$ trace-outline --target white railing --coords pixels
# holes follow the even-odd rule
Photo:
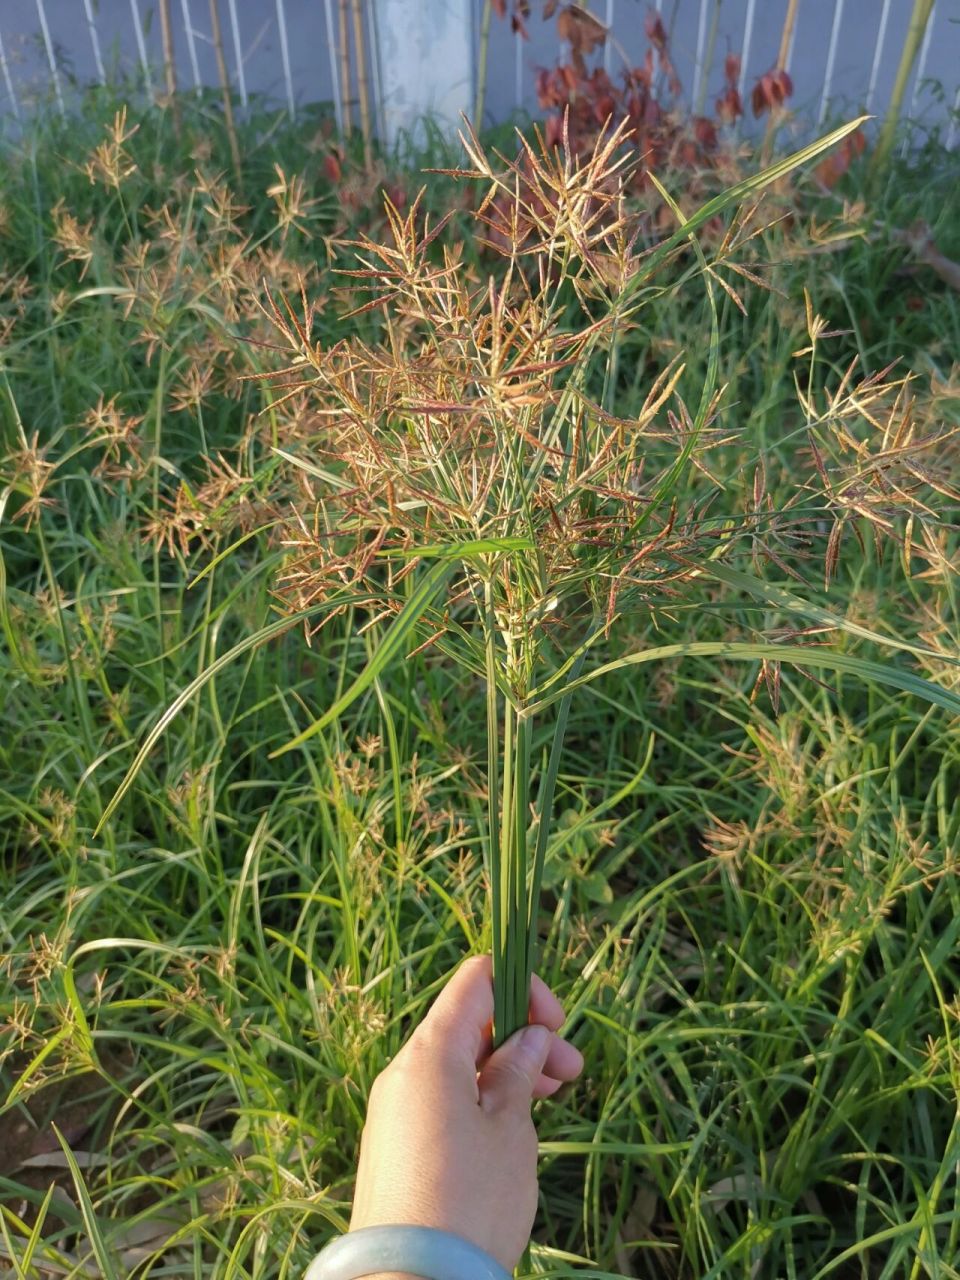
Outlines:
[[[4,0],[0,10],[0,115],[20,119],[39,98],[49,96],[64,114],[82,85],[136,72],[151,97],[163,81],[155,0]],[[803,0],[784,61],[795,82],[794,106],[821,125],[838,107],[884,113],[913,0]],[[644,53],[643,23],[646,10],[655,8],[672,27],[671,45],[690,104],[708,103],[725,51],[741,55],[740,90],[744,97],[757,77],[772,67],[787,0],[591,0],[587,6],[611,32],[602,53],[602,65],[614,76],[622,60],[638,62]],[[344,23],[344,0],[219,0],[225,12],[231,83],[244,110],[254,94],[283,101],[292,118],[305,102],[332,100],[339,125],[343,124],[337,22]],[[955,82],[960,61],[959,0],[935,0],[906,100],[906,114],[944,124],[949,146],[957,143],[960,90]],[[559,50],[554,24],[540,22],[535,12],[529,23],[530,43],[494,17],[489,51],[490,83],[486,99],[489,118],[505,117],[515,109],[535,111],[534,67],[555,63]],[[397,86],[396,67],[383,76],[378,52],[384,28],[389,26],[394,57],[406,10],[421,19],[425,10],[464,12],[462,39],[474,66],[483,0],[360,0],[374,120],[395,119],[384,99],[384,84]],[[217,82],[210,56],[209,0],[167,0],[173,21],[178,82],[199,89]],[[411,49],[403,73],[409,83],[404,95],[411,121],[429,101],[431,86],[446,69]],[[464,111],[472,109],[472,86],[459,86]],[[943,95],[929,92],[928,75],[943,85]],[[309,44],[310,59],[302,57],[304,40]]]

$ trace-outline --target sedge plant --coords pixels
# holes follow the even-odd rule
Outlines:
[[[808,306],[810,379],[798,384],[797,428],[809,441],[809,467],[777,503],[766,493],[764,463],[723,405],[716,294],[743,306],[737,287],[756,273],[737,258],[750,250],[763,188],[842,140],[858,121],[726,190],[686,217],[654,177],[678,229],[654,246],[643,239],[648,222],[625,196],[636,154],[624,127],[604,131],[586,156],[522,139],[516,159],[486,152],[470,130],[462,138],[471,166],[455,175],[482,187],[475,215],[478,238],[503,261],[490,277],[414,205],[404,215],[387,201],[387,235],[354,240],[341,273],[350,319],[371,311],[381,317],[378,337],[350,336],[328,345],[316,337],[317,307],[308,297],[271,296],[267,310],[288,360],[269,375],[274,446],[261,491],[284,560],[276,585],[289,614],[236,648],[241,653],[302,618],[312,637],[337,613],[361,620],[371,658],[358,676],[284,750],[299,748],[370,690],[381,699],[392,661],[425,647],[461,672],[464,697],[484,696],[486,707],[486,870],[490,891],[497,1042],[525,1023],[539,932],[541,891],[567,720],[575,690],[615,669],[689,655],[754,662],[776,700],[781,663],[848,671],[918,694],[956,714],[960,697],[893,660],[881,665],[818,640],[834,628],[893,651],[923,648],[830,613],[794,583],[769,581],[766,566],[794,581],[819,547],[828,579],[844,546],[868,536],[898,540],[933,573],[949,572],[930,497],[944,487],[926,454],[943,443],[915,430],[907,380],[847,369],[832,392],[817,396],[814,370],[826,327]],[[616,414],[620,352],[643,312],[676,287],[702,287],[708,316],[706,375],[694,385],[682,353],[661,361],[650,376],[639,413]],[[744,596],[765,614],[768,627],[652,646],[597,662],[625,614],[663,632],[678,618],[742,610]],[[713,517],[710,504],[749,473],[739,517]],[[182,693],[143,745],[138,762],[203,678]],[[817,643],[795,643],[804,631],[818,633]],[[667,263],[671,284],[658,284]]]

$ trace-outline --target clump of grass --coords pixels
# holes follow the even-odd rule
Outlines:
[[[241,337],[278,341],[255,306],[263,276],[293,298],[302,274],[325,349],[344,338],[381,351],[379,311],[343,317],[323,238],[338,231],[343,191],[323,177],[321,120],[297,132],[267,113],[236,123],[245,167],[238,187],[213,100],[182,99],[179,138],[169,112],[127,110],[121,186],[89,181],[84,169],[124,101],[105,93],[69,128],[42,116],[0,170],[3,489],[11,485],[0,524],[0,1030],[0,1265],[20,1274],[191,1275],[207,1280],[291,1280],[345,1216],[367,1089],[460,956],[490,945],[484,668],[457,633],[381,671],[362,697],[294,751],[273,755],[352,685],[432,561],[382,555],[368,576],[380,602],[388,574],[412,565],[384,619],[348,597],[307,650],[276,594],[280,548],[264,522],[312,513],[328,482],[303,470],[323,462],[328,419],[310,419],[311,390],[266,414],[252,374],[284,361]],[[732,1273],[798,1277],[956,1270],[956,1024],[960,751],[939,710],[893,686],[838,670],[782,664],[778,716],[754,662],[694,649],[816,624],[782,601],[705,577],[731,566],[886,637],[917,637],[928,653],[885,653],[893,676],[914,670],[954,692],[960,624],[953,578],[915,552],[906,576],[893,539],[856,541],[855,485],[826,505],[794,379],[821,417],[858,353],[852,387],[906,351],[917,437],[959,413],[950,355],[958,308],[946,289],[897,276],[906,255],[872,224],[928,221],[943,251],[958,256],[949,164],[931,150],[860,213],[856,166],[842,179],[850,210],[801,181],[791,217],[738,244],[735,263],[770,279],[767,292],[720,265],[748,314],[715,282],[718,346],[702,267],[682,234],[649,283],[651,301],[620,325],[606,401],[601,345],[583,395],[615,418],[635,422],[654,382],[681,352],[686,367],[667,410],[695,412],[713,358],[727,387],[705,440],[676,481],[677,520],[715,495],[705,515],[750,534],[758,456],[763,456],[763,502],[779,516],[804,480],[825,523],[783,543],[761,528],[753,567],[745,544],[652,606],[627,582],[609,635],[587,650],[580,673],[675,642],[680,652],[611,670],[570,699],[537,915],[541,970],[564,998],[590,1070],[575,1094],[540,1114],[544,1190],[533,1267],[567,1274],[579,1265],[680,1279]],[[882,481],[913,484],[906,462],[862,452],[897,397],[867,389],[848,443],[814,425],[826,472],[838,482],[861,468],[873,507]],[[591,601],[563,601],[541,657],[548,680],[588,635]],[[507,268],[450,221],[428,251],[456,251],[470,290]],[[467,598],[453,599],[456,567],[415,640],[445,624],[481,630]],[[919,515],[948,561],[957,557],[950,498],[937,493]],[[677,440],[666,417],[641,437],[646,477],[677,459]],[[542,776],[556,729],[551,706],[533,718],[531,757]],[[817,591],[834,515],[847,520],[829,591]],[[431,174],[420,210],[461,205],[451,178]],[[810,354],[802,288],[833,330]],[[147,748],[118,805],[95,833],[139,743]],[[875,642],[837,628],[830,645],[853,657]],[[584,307],[568,290],[558,327],[579,333]],[[825,250],[819,232],[838,218],[846,239]],[[724,232],[704,224],[709,266]],[[924,310],[904,306],[904,288],[924,291]],[[610,582],[596,584],[602,632]],[[893,513],[903,553],[908,517]],[[677,216],[658,202],[655,226]]]
[[[814,397],[816,353],[826,326],[807,304],[810,374],[800,399],[811,471],[778,508],[766,497],[763,456],[756,459],[751,493],[739,518],[715,519],[708,510],[722,487],[714,473],[737,434],[721,424],[716,284],[737,303],[735,249],[750,234],[749,215],[734,219],[708,264],[696,228],[842,138],[845,130],[710,202],[649,256],[635,252],[641,223],[623,198],[630,172],[624,127],[602,136],[587,158],[524,142],[518,161],[488,157],[473,134],[463,140],[474,167],[461,175],[487,185],[477,213],[478,230],[506,261],[496,280],[468,270],[454,247],[431,253],[445,225],[422,224],[416,204],[404,218],[388,204],[390,239],[356,241],[356,264],[342,270],[359,292],[351,314],[382,310],[386,332],[381,342],[316,342],[311,303],[271,302],[272,318],[293,361],[273,385],[283,392],[282,456],[297,472],[298,490],[280,536],[287,556],[280,587],[301,617],[361,607],[380,638],[368,668],[288,748],[298,747],[341,715],[410,644],[413,632],[485,683],[487,714],[487,866],[491,886],[496,1036],[502,1040],[524,1022],[538,938],[540,888],[571,694],[581,683],[622,666],[687,652],[760,661],[776,703],[782,660],[849,669],[915,689],[951,711],[960,707],[953,695],[919,678],[817,647],[801,648],[771,637],[663,645],[581,675],[583,664],[623,613],[667,620],[692,607],[705,583],[722,584],[828,630],[839,627],[895,648],[920,649],[908,641],[869,633],[734,565],[739,560],[770,563],[799,578],[789,562],[821,545],[827,583],[836,568],[845,529],[892,537],[928,559],[937,574],[950,571],[921,492],[951,490],[919,459],[937,448],[937,437],[917,435],[905,383],[846,373],[822,404]],[[638,414],[626,419],[611,411],[619,351],[658,289],[656,271],[692,245],[692,268],[706,285],[712,313],[707,375],[692,408],[682,396],[683,356],[676,356],[652,379]],[[536,802],[532,803],[537,717],[556,702],[559,706]],[[434,561],[418,579],[415,566]]]

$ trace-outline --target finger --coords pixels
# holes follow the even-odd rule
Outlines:
[[[531,1100],[540,1082],[553,1037],[549,1029],[534,1023],[522,1029],[513,1035],[490,1056],[479,1075],[478,1082],[481,1103],[487,1110],[517,1113],[528,1112]]]
[[[487,955],[471,957],[462,964],[437,997],[415,1034],[423,1038],[436,1038],[444,1049],[474,1068],[489,1051],[492,1038],[493,996],[491,957]]]
[[[565,1019],[563,1006],[544,981],[537,975],[532,976],[529,1010],[529,1021],[544,1025],[553,1031],[559,1030]]]
[[[541,1075],[540,1080],[534,1088],[533,1094],[533,1098],[539,1100],[545,1099],[552,1096],[563,1087],[563,1082],[558,1080],[552,1079],[545,1075]]]
[[[559,1082],[568,1082],[577,1078],[583,1069],[584,1063],[583,1056],[576,1047],[554,1034],[543,1069],[543,1075]]]

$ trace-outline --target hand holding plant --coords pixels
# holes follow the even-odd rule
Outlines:
[[[798,402],[810,465],[780,480],[776,503],[767,487],[767,462],[722,404],[717,288],[742,309],[734,279],[757,280],[735,257],[757,234],[758,193],[801,163],[812,161],[859,126],[857,121],[721,193],[685,218],[654,174],[649,176],[679,225],[663,242],[643,248],[646,221],[626,200],[630,164],[638,163],[624,126],[602,135],[587,158],[522,139],[519,158],[487,157],[473,133],[463,139],[473,167],[457,174],[486,185],[476,216],[479,236],[505,260],[496,278],[484,279],[442,235],[447,219],[430,228],[416,202],[405,217],[388,203],[389,238],[354,241],[355,264],[341,272],[356,294],[350,316],[380,313],[381,339],[346,338],[327,348],[313,338],[315,311],[303,291],[299,316],[288,300],[271,301],[271,317],[291,362],[281,375],[266,375],[284,391],[271,407],[279,441],[264,482],[286,555],[279,588],[298,616],[308,620],[352,609],[366,615],[373,657],[353,683],[285,749],[299,746],[337,718],[415,643],[440,653],[485,691],[487,726],[486,864],[491,896],[495,1042],[500,1044],[525,1022],[539,933],[540,892],[570,698],[577,687],[613,669],[687,655],[758,663],[776,704],[781,662],[851,672],[922,695],[957,712],[957,695],[906,670],[816,644],[785,643],[808,631],[840,630],[898,651],[926,652],[908,640],[882,635],[806,599],[800,570],[820,544],[828,583],[848,532],[898,542],[906,563],[919,554],[934,574],[948,569],[926,492],[949,490],[926,455],[938,437],[916,438],[907,383],[847,370],[834,391],[818,394],[817,360],[826,325],[808,306],[809,373]],[[658,362],[638,413],[617,416],[621,354],[650,306],[695,279],[706,289],[705,377],[693,388],[682,353]],[[714,618],[727,603],[739,615],[745,598],[791,623],[791,629],[646,647],[587,670],[585,664],[621,617],[662,631],[683,611],[702,611],[708,589]],[[711,501],[747,474],[741,517],[711,517]],[[732,209],[737,210],[708,260],[697,235]],[[766,564],[793,580],[789,590],[761,576]],[[192,691],[191,686],[164,717],[140,755]],[[543,733],[542,713],[557,703],[556,716]],[[657,283],[669,263],[674,283]]]
[[[527,1245],[537,1206],[537,1140],[530,1113],[531,1099],[549,1097],[563,1082],[575,1079],[584,1064],[578,1051],[556,1034],[564,1020],[561,1005],[539,978],[533,976],[528,1026],[494,1052],[492,1042],[493,995],[490,957],[475,957],[463,963],[404,1047],[373,1085],[362,1143],[351,1229],[391,1224],[419,1225],[449,1231],[487,1250],[512,1272]]]
[[[844,136],[855,124],[716,198],[685,221],[662,189],[682,227],[652,251],[639,252],[640,223],[623,195],[630,158],[624,127],[602,135],[587,159],[523,141],[519,160],[488,159],[473,134],[463,140],[474,167],[462,175],[488,185],[477,214],[480,234],[507,261],[498,281],[481,279],[440,236],[445,224],[422,226],[417,203],[405,218],[389,206],[390,242],[356,241],[357,265],[343,272],[365,294],[352,312],[382,311],[383,342],[342,341],[327,350],[312,338],[313,311],[304,296],[301,320],[287,301],[271,313],[291,355],[283,454],[300,488],[283,519],[288,556],[282,591],[301,612],[363,604],[374,630],[391,621],[367,670],[292,746],[300,744],[341,714],[409,644],[413,631],[485,684],[487,709],[488,871],[491,885],[496,1042],[523,1025],[537,941],[540,888],[569,699],[588,654],[623,612],[658,620],[695,604],[688,587],[713,580],[820,624],[843,625],[825,611],[729,565],[736,555],[774,564],[798,577],[790,562],[822,533],[829,577],[844,528],[859,521],[896,537],[898,514],[924,532],[928,554],[937,557],[925,508],[912,495],[930,476],[919,472],[903,385],[848,376],[822,412],[809,392],[802,401],[815,466],[778,510],[765,495],[763,458],[755,464],[752,499],[740,521],[710,519],[722,456],[744,447],[720,415],[715,284],[742,305],[729,280],[735,249],[753,235],[748,217],[733,220],[709,266],[695,234],[698,227]],[[638,315],[658,298],[655,271],[683,253],[691,259],[684,276],[703,280],[713,320],[705,382],[692,409],[681,396],[685,367],[678,355],[653,377],[640,412],[626,420],[614,414],[620,350]],[[685,652],[757,660],[775,692],[781,658],[868,672],[860,658],[756,639],[658,648],[619,659],[617,665]],[[853,473],[841,458],[864,426],[883,437],[879,462],[858,442]],[[560,703],[548,745],[535,738],[536,716],[555,701]],[[919,678],[877,667],[872,675],[922,688]],[[531,804],[535,761],[547,750],[535,807]],[[824,323],[810,315],[812,360]]]

